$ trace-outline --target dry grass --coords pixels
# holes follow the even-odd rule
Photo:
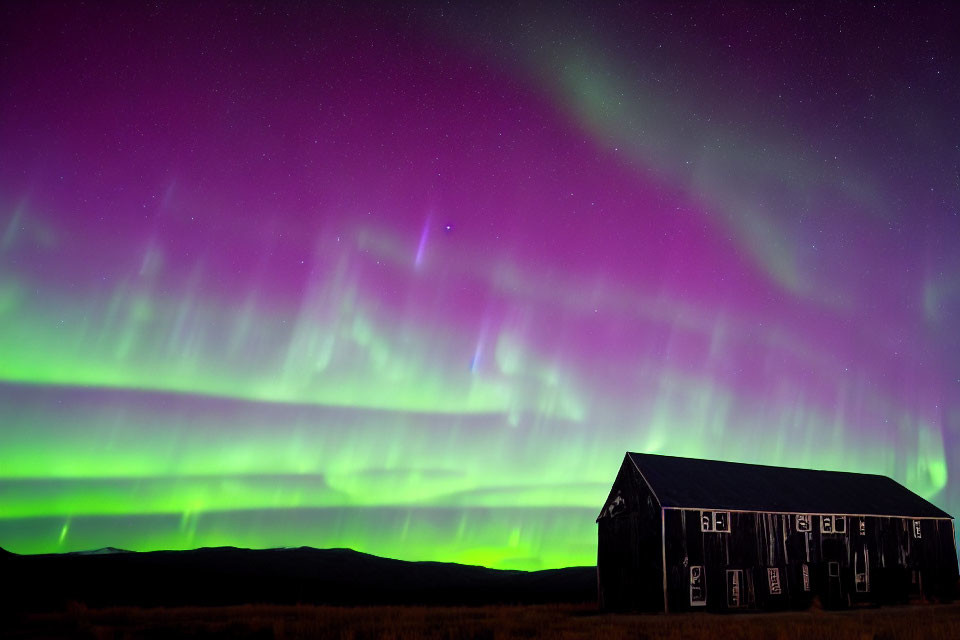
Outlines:
[[[715,615],[711,614],[639,615],[599,614],[593,605],[490,606],[480,607],[356,607],[255,605],[212,608],[128,608],[88,609],[82,605],[74,605],[64,612],[22,616],[7,627],[10,638],[81,638],[127,640],[146,638],[257,638],[283,640],[314,638],[361,640],[369,638],[458,640],[463,639],[551,638],[562,639],[682,639],[779,640],[815,638],[873,640],[890,639],[943,640],[960,638],[960,604],[926,605],[840,612],[817,611],[762,614]]]

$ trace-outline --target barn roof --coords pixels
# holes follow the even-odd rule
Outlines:
[[[798,513],[822,513],[947,518],[951,516],[890,478],[878,475],[779,467],[628,452],[627,456],[632,460],[654,492],[663,507]]]

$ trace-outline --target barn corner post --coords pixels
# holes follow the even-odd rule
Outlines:
[[[595,573],[596,595],[596,601],[598,610],[603,610],[602,595],[602,590],[600,578],[599,553],[596,561],[597,565]]]
[[[960,552],[957,547],[957,541],[955,523],[955,521],[952,517],[950,521],[951,527],[951,531],[953,535],[954,554],[955,566],[957,569],[957,575],[960,575]],[[960,593],[957,593],[956,585],[954,588],[954,597],[960,597]]]
[[[669,613],[668,598],[667,572],[666,561],[666,552],[665,547],[666,543],[665,528],[665,510],[661,505],[661,533],[660,537],[661,547],[662,579],[663,602],[664,608],[664,614]]]

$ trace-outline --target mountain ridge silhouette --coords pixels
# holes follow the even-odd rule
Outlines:
[[[594,601],[596,597],[596,567],[574,567],[533,571],[506,570],[444,562],[395,560],[344,548],[324,549],[305,547],[254,550],[234,547],[208,547],[191,550],[134,552],[108,547],[97,550],[59,554],[19,555],[0,548],[0,573],[6,577],[0,588],[0,604],[30,610],[57,608],[74,601],[93,606],[164,606],[245,604],[249,603],[361,605],[366,604],[521,604]]]

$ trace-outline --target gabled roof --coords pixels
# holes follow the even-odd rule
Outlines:
[[[768,466],[627,452],[627,456],[636,465],[663,507],[798,513],[822,513],[947,518],[951,516],[890,478],[877,475]]]

